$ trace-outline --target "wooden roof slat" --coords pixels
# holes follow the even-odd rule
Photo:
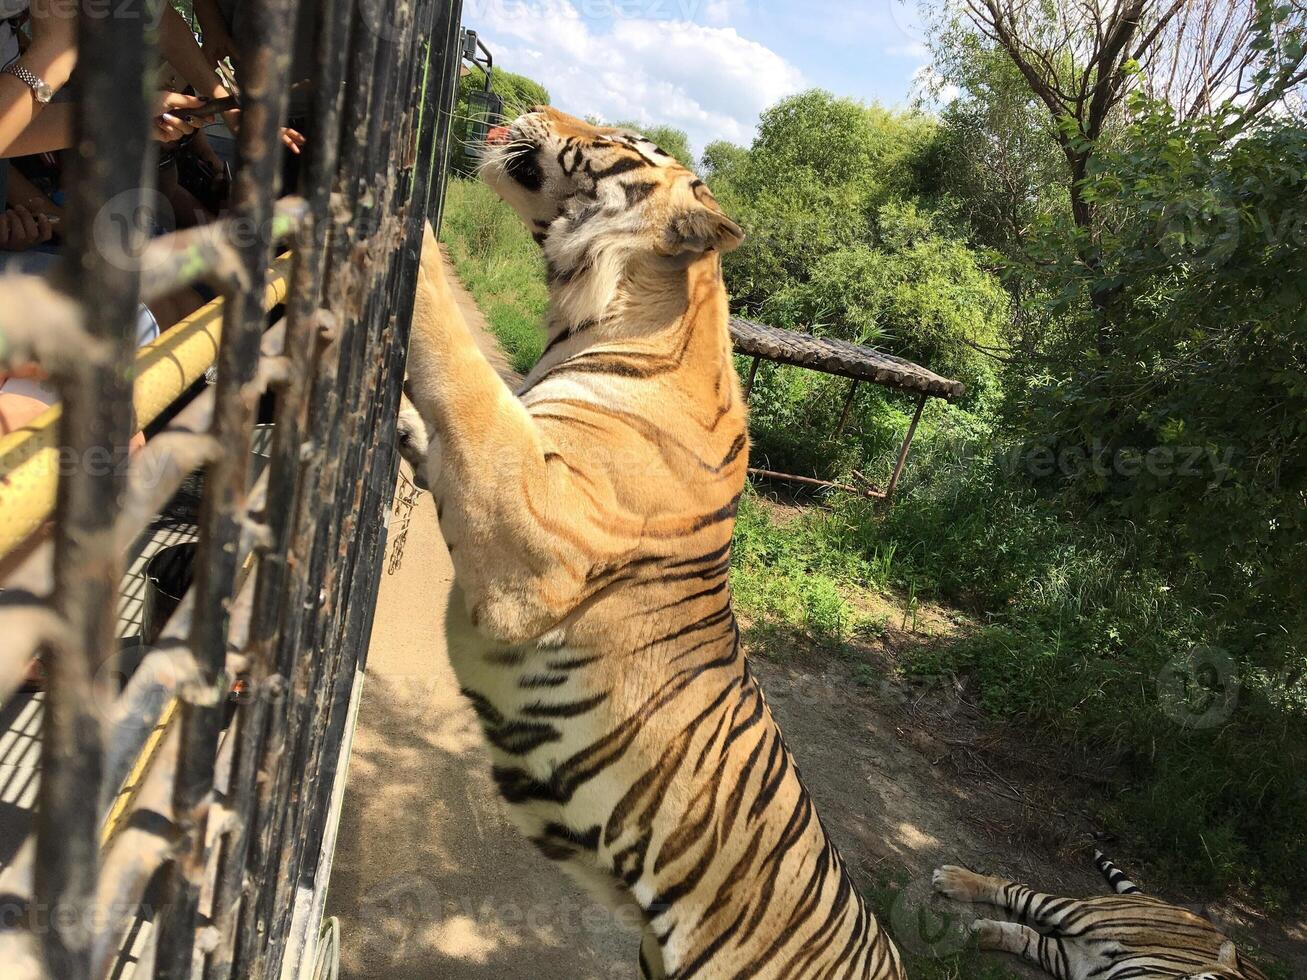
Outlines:
[[[908,360],[838,338],[819,337],[732,316],[728,322],[734,347],[738,353],[873,383],[878,385],[954,401],[966,394],[963,382],[945,378]]]

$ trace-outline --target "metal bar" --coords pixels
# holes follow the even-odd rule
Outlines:
[[[40,940],[45,967],[58,980],[83,980],[90,977],[93,915],[99,864],[96,832],[99,816],[94,788],[99,784],[104,744],[95,706],[107,687],[101,665],[112,653],[120,563],[111,532],[126,480],[119,467],[81,465],[60,481],[56,503],[55,608],[67,626],[66,645],[49,661],[36,836],[35,902],[52,913]],[[64,400],[60,439],[80,460],[128,443],[133,431],[130,372],[134,343],[138,277],[127,257],[142,241],[135,227],[124,228],[121,237],[94,235],[93,223],[107,207],[135,205],[142,197],[141,162],[147,151],[145,84],[149,54],[142,17],[105,17],[84,5],[79,16],[79,77],[85,87],[75,109],[77,140],[69,202],[68,247],[82,261],[66,284],[88,316],[82,327],[94,342],[75,366],[57,378]]]
[[[286,679],[276,669],[276,652],[285,606],[291,532],[306,502],[300,495],[305,468],[300,449],[307,429],[313,377],[322,349],[324,319],[317,310],[325,262],[329,198],[337,164],[344,74],[349,52],[350,19],[340,14],[349,7],[341,0],[328,0],[320,5],[315,46],[323,69],[316,81],[314,116],[316,124],[303,175],[309,212],[297,240],[297,275],[288,306],[289,328],[287,351],[292,360],[287,384],[279,394],[271,474],[273,489],[269,498],[282,503],[264,516],[272,544],[261,563],[248,654],[251,667],[248,679],[250,698],[239,719],[237,750],[230,792],[232,819],[213,902],[220,943],[206,962],[205,980],[226,980],[231,976],[236,953],[236,932],[247,865],[259,824],[269,819],[271,780],[258,781],[258,774],[270,764],[265,749],[270,718],[280,725],[285,713],[276,711]],[[251,863],[261,868],[267,859],[256,850]]]
[[[443,73],[438,66],[433,76],[439,80],[439,87],[433,92],[437,126],[432,158],[432,169],[439,179],[431,182],[430,193],[435,195],[434,201],[428,197],[426,209],[434,228],[439,230],[443,219],[444,197],[444,176],[448,169],[451,147],[450,132],[461,61],[458,55],[463,0],[438,0],[432,53],[434,65],[444,67]],[[445,35],[440,47],[433,46],[439,39],[443,12]]]
[[[237,291],[228,305],[221,350],[212,431],[227,453],[207,471],[195,581],[196,612],[190,641],[206,683],[215,691],[223,690],[227,618],[226,598],[231,594],[237,566],[236,547],[244,516],[254,406],[243,390],[253,377],[266,316],[259,287],[269,257],[274,201],[279,189],[281,157],[280,129],[288,104],[290,45],[268,44],[268,39],[289,37],[295,24],[298,0],[253,0],[242,8],[236,41],[241,52],[242,114],[238,144],[239,164],[233,184],[232,222],[250,232],[244,240],[232,243],[237,259]],[[207,820],[222,704],[188,703],[183,712],[174,808],[183,841],[180,859],[173,864],[168,883],[169,903],[162,917],[156,955],[156,977],[172,980],[188,980],[192,973],[200,892],[206,865]]]
[[[83,913],[94,893],[110,915],[61,916],[65,932],[43,936],[49,975],[76,980],[106,972],[151,876],[162,870],[165,904],[156,910],[156,942],[136,974],[188,979],[200,963],[206,980],[270,978],[309,945],[327,874],[342,755],[375,605],[397,463],[393,434],[424,226],[439,223],[457,74],[460,3],[454,0],[317,0],[320,65],[301,198],[274,203],[279,169],[278,129],[287,97],[287,46],[268,43],[291,34],[295,0],[253,0],[241,24],[243,114],[233,212],[228,219],[153,241],[92,242],[88,225],[69,234],[72,263],[91,272],[71,304],[36,277],[7,277],[0,326],[0,363],[37,359],[71,395],[40,424],[23,466],[60,447],[51,435],[58,420],[87,445],[113,445],[164,409],[216,356],[220,377],[132,460],[129,481],[66,480],[61,484],[55,545],[35,549],[36,566],[56,563],[54,609],[37,599],[53,578],[39,567],[40,589],[7,594],[3,630],[55,654],[49,699],[57,708],[45,759],[39,833],[3,878],[15,896],[35,894],[18,879],[35,874],[46,894],[72,896]],[[195,585],[117,701],[97,687],[116,674],[98,669],[109,642],[118,557],[195,466],[208,466]],[[108,30],[83,35],[82,62],[93,66],[100,126],[83,148],[111,136],[120,154],[89,153],[81,214],[95,215],[115,180],[132,189],[146,151],[144,97],[123,100],[123,71],[142,79],[145,67],[122,54],[147,50]],[[213,309],[133,362],[131,340],[138,290],[155,297],[203,278],[227,292],[220,332]],[[296,249],[284,331],[266,331],[261,281],[271,240],[290,234]],[[271,461],[253,488],[247,488],[253,404],[269,385],[278,397]],[[37,970],[32,933],[0,924],[0,966],[7,977]],[[219,742],[220,707],[235,674],[249,684],[232,726]],[[107,106],[132,106],[141,126],[130,142]],[[96,890],[96,833],[85,832],[111,802],[100,855],[104,872]],[[5,652],[0,690],[19,680],[23,663]],[[107,201],[134,218],[140,190]],[[159,383],[154,367],[175,356],[173,384]],[[164,703],[179,705],[176,724],[156,727]],[[89,298],[104,326],[82,325]],[[133,363],[138,367],[134,420],[128,380]],[[155,748],[133,763],[142,741]]]
[[[328,698],[334,679],[351,670],[351,653],[341,644],[338,623],[351,603],[351,584],[370,526],[360,483],[351,484],[355,474],[362,472],[370,441],[359,437],[375,429],[364,380],[377,369],[376,349],[388,316],[385,290],[376,288],[389,279],[395,239],[403,232],[386,193],[395,194],[397,154],[406,146],[394,138],[397,126],[387,117],[403,104],[399,92],[413,80],[393,68],[393,51],[412,28],[411,19],[398,18],[391,33],[373,45],[369,38],[355,52],[356,63],[371,57],[376,64],[350,111],[363,113],[368,122],[369,138],[356,155],[368,185],[385,191],[361,196],[353,225],[369,237],[366,254],[384,261],[366,261],[356,271],[352,297],[346,295],[340,308],[359,311],[358,320],[346,324],[337,404],[341,419],[333,430],[325,453],[333,462],[346,453],[345,464],[323,471],[329,481],[322,497],[344,505],[330,525],[339,529],[332,545],[318,553],[324,557],[336,552],[323,571],[331,585],[325,607],[302,648],[319,652],[311,665],[306,662],[294,673],[291,722],[286,738],[291,748],[289,771],[308,774],[284,792],[281,825],[277,835],[280,863],[270,878],[279,884],[268,906],[273,919],[267,931],[282,938],[288,929],[295,891],[302,879],[305,836],[291,837],[288,830],[312,819],[316,804],[312,788],[320,782],[325,729],[310,720],[330,717],[333,701]],[[278,939],[267,946],[265,959],[256,963],[255,975],[274,972],[282,954]]]
[[[884,495],[884,499],[887,506],[890,504],[906,461],[912,442],[928,396],[922,393],[918,398],[914,414],[900,449],[894,469]]]

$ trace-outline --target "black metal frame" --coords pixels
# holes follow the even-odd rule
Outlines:
[[[439,224],[460,50],[461,0],[317,0],[318,87],[298,196],[280,200],[279,128],[287,110],[289,44],[299,0],[249,0],[242,46],[243,115],[232,214],[219,225],[154,244],[127,239],[118,255],[92,224],[106,209],[139,207],[147,158],[145,80],[151,60],[143,21],[84,4],[79,23],[78,167],[70,202],[69,275],[59,289],[0,278],[0,295],[38,296],[25,308],[0,308],[0,363],[36,358],[59,386],[63,403],[60,443],[75,452],[126,444],[136,426],[131,407],[134,320],[138,301],[203,277],[226,296],[217,385],[185,408],[141,455],[170,462],[161,482],[144,483],[140,456],[126,474],[82,469],[60,479],[53,537],[54,575],[52,594],[6,595],[0,629],[21,646],[0,656],[5,662],[43,651],[49,675],[36,841],[18,860],[31,869],[31,893],[0,895],[0,975],[82,980],[105,977],[148,892],[154,896],[154,978],[279,978],[289,948],[296,891],[324,889],[319,861],[351,703],[371,626],[397,464],[393,434],[424,224]],[[122,549],[189,473],[206,468],[196,584],[123,692],[107,683]],[[268,330],[264,284],[274,244],[287,238],[295,254],[284,319]],[[257,393],[276,392],[275,442],[267,471],[250,484],[249,453]],[[138,756],[129,810],[102,843],[102,822],[127,766]],[[245,680],[245,693],[222,739],[224,705],[234,675]],[[173,683],[151,681],[160,663]]]

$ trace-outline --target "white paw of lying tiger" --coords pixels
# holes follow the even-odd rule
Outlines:
[[[1100,852],[1095,851],[1095,863],[1114,894],[1083,899],[1070,899],[1036,892],[1027,886],[1000,878],[983,876],[953,865],[936,869],[931,879],[936,892],[956,901],[991,906],[1014,921],[979,918],[970,927],[981,949],[1010,953],[1024,959],[1060,980],[1267,980],[1266,975],[1240,954],[1234,943],[1204,917],[1143,893]]]
[[[953,900],[968,902],[973,900],[976,890],[978,876],[966,869],[956,866],[948,865],[936,869],[932,876],[932,883],[935,891]]]

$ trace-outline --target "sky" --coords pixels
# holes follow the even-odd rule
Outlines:
[[[928,59],[916,0],[830,0],[814,4],[793,0],[464,0],[463,25],[477,32],[493,53],[496,66],[529,76],[548,88],[553,105],[576,115],[670,125],[686,131],[696,154],[708,143],[722,138],[748,146],[761,111],[789,94],[813,87],[889,106],[907,106]]]

